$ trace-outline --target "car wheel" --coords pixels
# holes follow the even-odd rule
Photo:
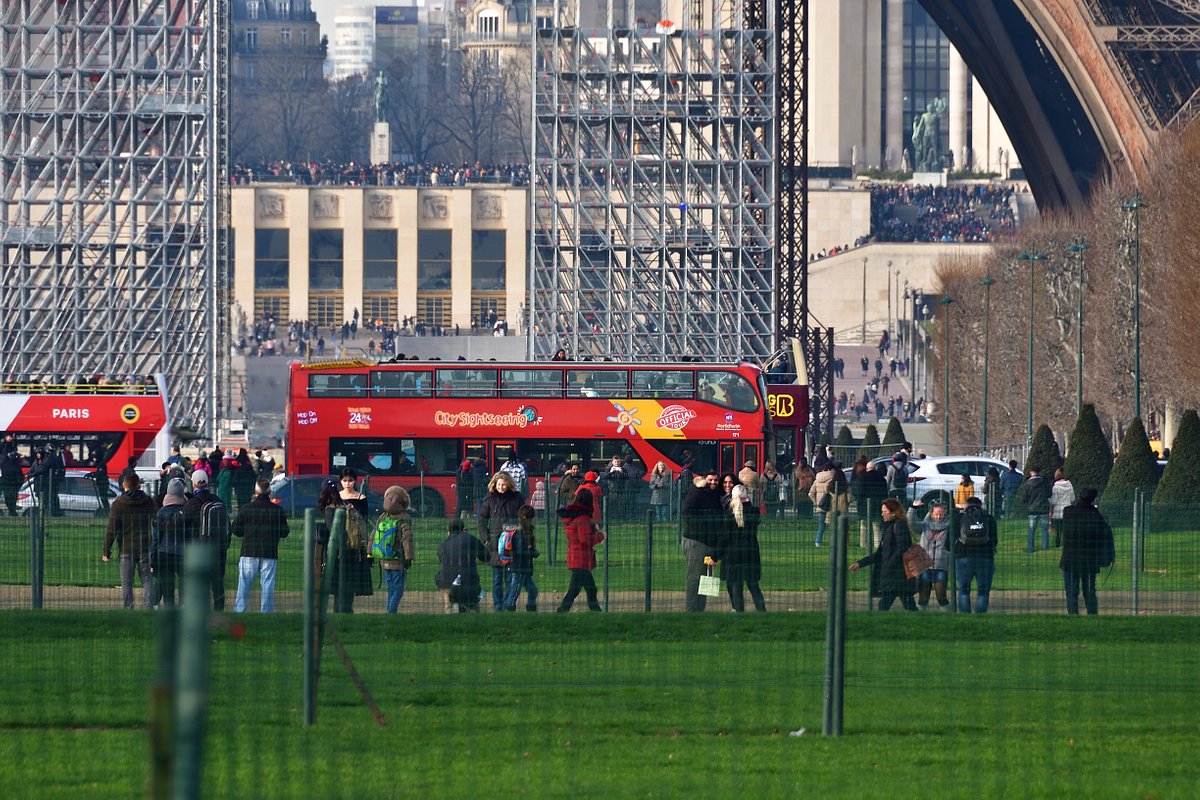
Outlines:
[[[410,512],[415,517],[439,518],[445,516],[445,504],[440,494],[436,490],[425,488],[416,488],[410,494]]]

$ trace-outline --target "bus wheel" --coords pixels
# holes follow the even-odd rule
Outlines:
[[[442,497],[437,491],[426,488],[415,488],[410,493],[410,512],[415,517],[422,517],[439,518],[445,516],[445,504]]]

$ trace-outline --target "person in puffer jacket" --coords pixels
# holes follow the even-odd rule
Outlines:
[[[570,571],[570,582],[568,590],[556,611],[560,613],[569,612],[574,601],[581,590],[586,591],[589,610],[594,611],[602,610],[597,598],[597,587],[591,571],[596,565],[594,547],[604,541],[605,534],[597,528],[593,519],[592,494],[587,488],[580,488],[577,492],[573,503],[556,512],[564,520],[566,538],[568,543],[567,564]]]

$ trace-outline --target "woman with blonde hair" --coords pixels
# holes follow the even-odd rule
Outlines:
[[[733,487],[730,498],[730,524],[727,537],[728,545],[721,562],[721,578],[725,580],[732,610],[739,613],[745,611],[743,589],[748,588],[756,610],[762,612],[766,611],[764,596],[759,585],[761,578],[761,566],[760,551],[757,533],[760,521],[760,511],[751,501],[750,491],[743,485],[738,484]]]
[[[519,528],[519,510],[525,503],[525,497],[517,490],[514,478],[506,472],[498,471],[490,478],[487,494],[481,504],[478,519],[479,537],[488,550],[493,571],[493,609],[497,612],[503,611],[506,592],[507,566],[501,562],[498,553],[498,543],[507,523]]]
[[[670,506],[671,490],[673,478],[671,472],[666,466],[665,461],[659,460],[650,473],[649,484],[651,492],[650,503],[656,512],[656,521],[668,521],[670,517]]]

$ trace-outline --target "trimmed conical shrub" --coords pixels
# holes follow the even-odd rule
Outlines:
[[[1140,487],[1153,491],[1157,478],[1156,457],[1151,449],[1142,421],[1135,417],[1130,424],[1123,439],[1106,488],[1102,498],[1103,512],[1116,524],[1129,524],[1135,489]]]
[[[873,424],[868,424],[865,429],[864,435],[857,453],[857,457],[864,457],[869,460],[879,456],[881,448],[881,444],[876,426]]]
[[[1072,483],[1077,498],[1083,488],[1093,488],[1102,494],[1107,485],[1113,465],[1111,451],[1093,404],[1084,404],[1069,440],[1067,456],[1063,466],[1065,476]]]
[[[900,420],[893,415],[889,420],[882,443],[885,454],[898,450],[906,440],[905,435]]]
[[[843,425],[838,431],[833,444],[836,459],[848,464],[853,460],[853,453],[855,452],[856,442],[848,426]]]
[[[1179,429],[1171,445],[1170,455],[1154,496],[1154,504],[1193,504],[1200,503],[1200,417],[1195,409],[1189,409],[1183,415]]]
[[[1031,466],[1039,466],[1041,475],[1049,481],[1053,482],[1054,471],[1063,465],[1062,455],[1050,429],[1047,425],[1041,425],[1035,432],[1028,458],[1025,464],[1024,472],[1027,477]]]

